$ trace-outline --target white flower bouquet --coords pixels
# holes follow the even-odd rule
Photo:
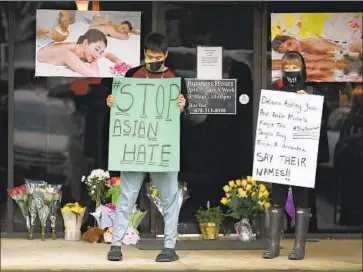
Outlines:
[[[97,169],[92,171],[90,175],[87,177],[83,176],[81,181],[87,186],[87,188],[89,195],[93,201],[95,201],[96,205],[96,209],[101,206],[101,205],[105,198],[105,185],[107,181],[110,177],[108,171],[105,171],[101,169]]]

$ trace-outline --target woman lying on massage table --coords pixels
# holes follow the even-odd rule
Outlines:
[[[86,77],[99,77],[99,68],[97,62],[100,58],[104,57],[115,63],[121,62],[121,60],[111,53],[104,52],[107,46],[107,39],[104,33],[95,29],[90,29],[83,35],[79,37],[77,43],[52,43],[43,47],[38,51],[37,56],[38,62],[51,64],[59,66],[66,66],[70,69]]]
[[[117,24],[109,23],[90,26],[89,29],[96,29],[103,32],[106,36],[110,36],[117,39],[124,40],[128,40],[129,38],[129,33],[131,33],[135,35],[141,35],[138,31],[133,28],[132,24],[128,21],[124,21],[123,23]]]

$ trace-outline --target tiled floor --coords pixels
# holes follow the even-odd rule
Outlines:
[[[149,251],[139,250],[133,247],[123,247],[124,261],[120,262],[107,262],[106,256],[109,246],[105,244],[88,244],[84,242],[73,242],[61,240],[49,241],[14,239],[1,239],[1,271],[27,271],[31,270],[56,271],[172,271],[232,271],[263,270],[267,271],[280,270],[310,270],[331,271],[335,270],[344,271],[362,271],[362,240],[324,240],[313,243],[308,243],[306,260],[300,261],[288,261],[287,256],[293,244],[293,240],[285,240],[281,243],[284,248],[280,257],[274,260],[265,260],[261,258],[262,251],[179,251],[180,261],[173,263],[155,263],[154,259],[158,251]]]

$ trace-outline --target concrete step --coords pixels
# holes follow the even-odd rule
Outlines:
[[[348,271],[360,271],[362,267],[362,240],[322,240],[318,242],[307,244],[307,254],[304,261],[289,261],[287,257],[293,245],[293,240],[283,240],[282,245],[281,256],[274,260],[265,260],[261,258],[262,250],[210,250],[196,251],[182,250],[178,252],[180,260],[173,263],[155,263],[154,259],[159,252],[154,250],[139,250],[132,246],[123,247],[124,258],[123,262],[107,262],[106,255],[110,245],[102,243],[92,244],[80,241],[49,240],[43,241],[39,240],[11,239],[2,238],[1,243],[1,271],[112,271],[220,271],[256,271],[263,270],[267,271],[280,270],[289,271],[293,270]]]

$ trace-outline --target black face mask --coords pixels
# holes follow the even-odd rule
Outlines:
[[[156,72],[160,70],[160,69],[164,64],[164,60],[161,61],[148,63],[147,62],[146,67],[147,69],[152,72]]]
[[[284,72],[283,80],[285,84],[294,85],[298,85],[300,84],[302,80],[301,73],[300,71],[295,71],[291,72]]]

